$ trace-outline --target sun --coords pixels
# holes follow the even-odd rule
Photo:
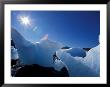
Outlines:
[[[30,23],[31,25],[30,20],[28,16],[20,16],[19,20],[21,24],[25,25],[26,26],[30,25]]]

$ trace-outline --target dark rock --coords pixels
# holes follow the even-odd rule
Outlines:
[[[68,77],[69,75],[67,69],[65,67],[60,70],[62,71],[57,71],[53,68],[52,67],[48,68],[50,67],[45,67],[35,64],[31,65],[26,65],[18,70],[16,73],[15,77]]]
[[[62,71],[59,71],[56,75],[56,76],[61,77],[69,77],[69,74],[66,68],[64,67],[60,70]]]
[[[14,43],[12,39],[11,42],[11,47],[12,45],[15,49],[16,48]]]
[[[88,51],[92,48],[83,48],[83,50]]]
[[[60,48],[62,49],[69,49],[71,47],[66,46],[64,47]]]
[[[18,60],[19,59],[11,59],[11,66],[16,65]]]

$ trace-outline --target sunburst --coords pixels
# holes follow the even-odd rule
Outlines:
[[[31,23],[31,22],[28,16],[20,16],[19,20],[21,24],[25,25],[26,26],[30,25]]]

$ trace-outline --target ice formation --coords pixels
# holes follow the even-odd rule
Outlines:
[[[70,54],[60,50],[57,52],[57,54],[60,58],[63,63],[67,66],[68,70],[70,76],[74,77],[78,76],[76,77],[80,77],[93,76],[97,76],[99,75],[92,70],[94,69],[92,69],[84,64],[85,63],[82,63],[81,59],[85,59],[81,57],[80,56],[80,60],[79,57],[75,58],[77,57],[72,57]]]
[[[12,45],[11,48],[11,59],[18,59],[18,54],[17,49],[15,49]]]
[[[87,52],[87,55],[82,62],[89,67],[99,75],[100,75],[100,45],[97,46],[93,48]]]
[[[54,52],[61,48],[62,46],[62,44],[60,43],[54,42],[47,39],[44,39],[42,40],[38,43],[32,43],[24,39],[19,32],[18,32],[14,29],[12,29],[12,38],[14,42],[16,47],[18,50],[19,56],[24,64],[38,64],[42,66],[48,67],[52,67],[54,66],[53,61],[53,56]]]
[[[18,52],[20,58],[24,64],[38,64],[42,66],[49,67],[54,67],[56,70],[61,71],[59,70],[63,67],[66,67],[68,71],[70,76],[76,76],[80,77],[84,76],[99,76],[100,68],[100,51],[99,46],[93,48],[87,52],[86,53],[81,49],[79,49],[76,51],[71,50],[70,52],[64,51],[63,51],[60,49],[64,46],[62,44],[54,41],[49,40],[47,35],[42,39],[41,40],[41,41],[36,43],[32,43],[24,39],[22,35],[14,29],[12,29],[12,38],[14,42]],[[53,63],[53,55],[55,52],[60,60],[55,60],[55,63]],[[83,57],[85,58],[82,58]]]
[[[76,57],[85,57],[86,55],[86,51],[85,51],[81,48],[71,48],[67,50],[62,49],[64,50],[61,51],[66,51],[66,52],[71,54],[71,56]]]

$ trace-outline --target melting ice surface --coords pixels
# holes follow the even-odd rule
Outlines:
[[[60,48],[64,47],[63,46],[62,44],[57,42],[48,40],[47,38],[42,40],[38,43],[32,43],[24,39],[24,37],[18,32],[14,29],[12,29],[12,38],[14,42],[18,52],[19,56],[19,57],[25,65],[26,64],[38,64],[42,66],[49,67],[53,67],[57,70],[60,71],[61,68],[65,66],[66,67],[68,71],[70,76],[80,76],[78,77],[85,76],[83,77],[88,76],[99,76],[100,70],[99,58],[101,57],[99,57],[100,53],[99,50],[99,46],[98,46],[94,48],[93,48],[87,52],[86,56],[85,57],[85,52],[84,52],[80,50],[72,52],[72,51],[69,53],[65,51],[62,51]],[[59,60],[55,60],[55,63],[53,63],[53,55],[56,51],[56,55],[61,59]],[[72,56],[73,54],[78,55],[79,53],[79,57],[75,56],[77,57]],[[83,56],[85,58],[82,58]],[[82,57],[80,57],[81,55]]]

